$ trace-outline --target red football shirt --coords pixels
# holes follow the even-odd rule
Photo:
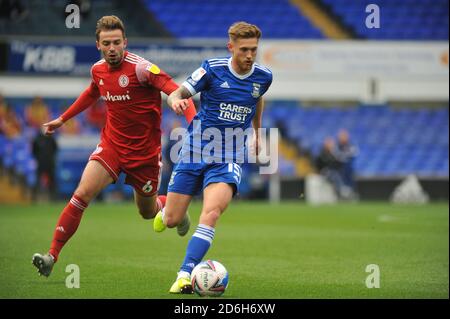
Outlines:
[[[88,88],[62,116],[65,121],[87,108],[100,96],[107,104],[107,115],[106,124],[102,131],[102,138],[115,147],[122,163],[131,166],[135,162],[148,160],[161,152],[161,90],[168,95],[178,87],[172,80],[171,77],[150,62],[136,55],[126,51],[122,63],[117,67],[112,67],[103,59],[94,64],[91,70],[92,82]]]

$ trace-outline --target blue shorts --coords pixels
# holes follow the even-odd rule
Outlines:
[[[233,195],[239,192],[239,185],[241,181],[242,169],[240,165],[235,163],[192,164],[178,163],[172,173],[168,188],[168,192],[171,192],[194,196],[200,194],[209,184],[221,182],[233,185],[234,192]]]

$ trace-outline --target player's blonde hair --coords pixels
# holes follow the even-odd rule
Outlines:
[[[261,31],[256,25],[250,24],[246,22],[241,21],[235,23],[231,25],[228,31],[228,34],[231,41],[235,41],[242,38],[244,39],[255,38],[259,39],[261,37],[262,33]]]
[[[109,16],[104,16],[97,21],[96,28],[96,36],[97,42],[99,39],[99,35],[101,31],[117,30],[118,29],[122,31],[124,39],[125,37],[125,28],[123,22],[117,16],[113,15]]]

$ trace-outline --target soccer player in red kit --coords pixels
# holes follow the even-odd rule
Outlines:
[[[92,80],[89,86],[67,110],[58,118],[43,125],[47,134],[52,134],[67,121],[92,105],[101,97],[107,104],[106,124],[101,133],[101,139],[96,149],[91,155],[83,173],[79,184],[68,204],[63,210],[57,223],[50,249],[46,255],[37,254],[33,255],[32,264],[36,266],[40,275],[49,276],[62,248],[76,231],[84,211],[95,196],[107,186],[116,181],[121,172],[126,174],[126,182],[134,188],[135,201],[139,211],[144,219],[152,219],[165,205],[165,196],[157,196],[159,186],[161,167],[161,91],[168,95],[177,89],[178,85],[164,72],[154,64],[126,50],[127,41],[122,21],[115,16],[105,16],[98,20],[96,30],[96,45],[104,57],[92,66],[91,71]],[[188,109],[173,109],[178,114],[184,114],[189,123],[197,112],[191,99]],[[187,232],[189,220],[187,218],[183,229]]]

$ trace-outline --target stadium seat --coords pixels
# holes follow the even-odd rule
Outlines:
[[[337,106],[333,108],[313,107],[306,108],[282,101],[274,101],[266,107],[267,116],[271,118],[272,123],[284,123],[289,138],[298,143],[303,149],[307,146],[314,156],[318,154],[324,139],[328,136],[335,136],[340,127],[349,129],[353,141],[359,147],[359,154],[355,162],[356,174],[360,176],[405,176],[412,173],[416,173],[422,176],[448,176],[448,108],[424,108],[413,109],[409,107],[394,108],[387,105],[361,105],[356,108],[343,110]],[[293,171],[289,164],[282,162],[280,172],[287,175]]]
[[[374,40],[448,40],[448,18],[449,0],[424,1],[420,0],[396,1],[378,1],[374,2],[380,7],[380,18],[382,27],[378,29],[370,29],[365,26],[365,21],[368,14],[365,10],[370,1],[328,0],[321,0],[334,14],[340,18],[341,22],[356,33],[358,37]]]
[[[165,27],[177,38],[226,38],[229,25],[236,21],[241,20],[256,24],[264,31],[264,38],[279,38],[290,39],[294,38],[319,39],[323,38],[321,31],[311,24],[309,20],[302,16],[297,8],[292,5],[288,0],[270,1],[271,0],[223,1],[213,0],[208,2],[196,0],[190,1],[188,6],[184,0],[173,0],[169,2],[162,0],[145,0],[146,6]],[[196,19],[190,19],[193,15]],[[215,14],[220,11],[220,15]]]

